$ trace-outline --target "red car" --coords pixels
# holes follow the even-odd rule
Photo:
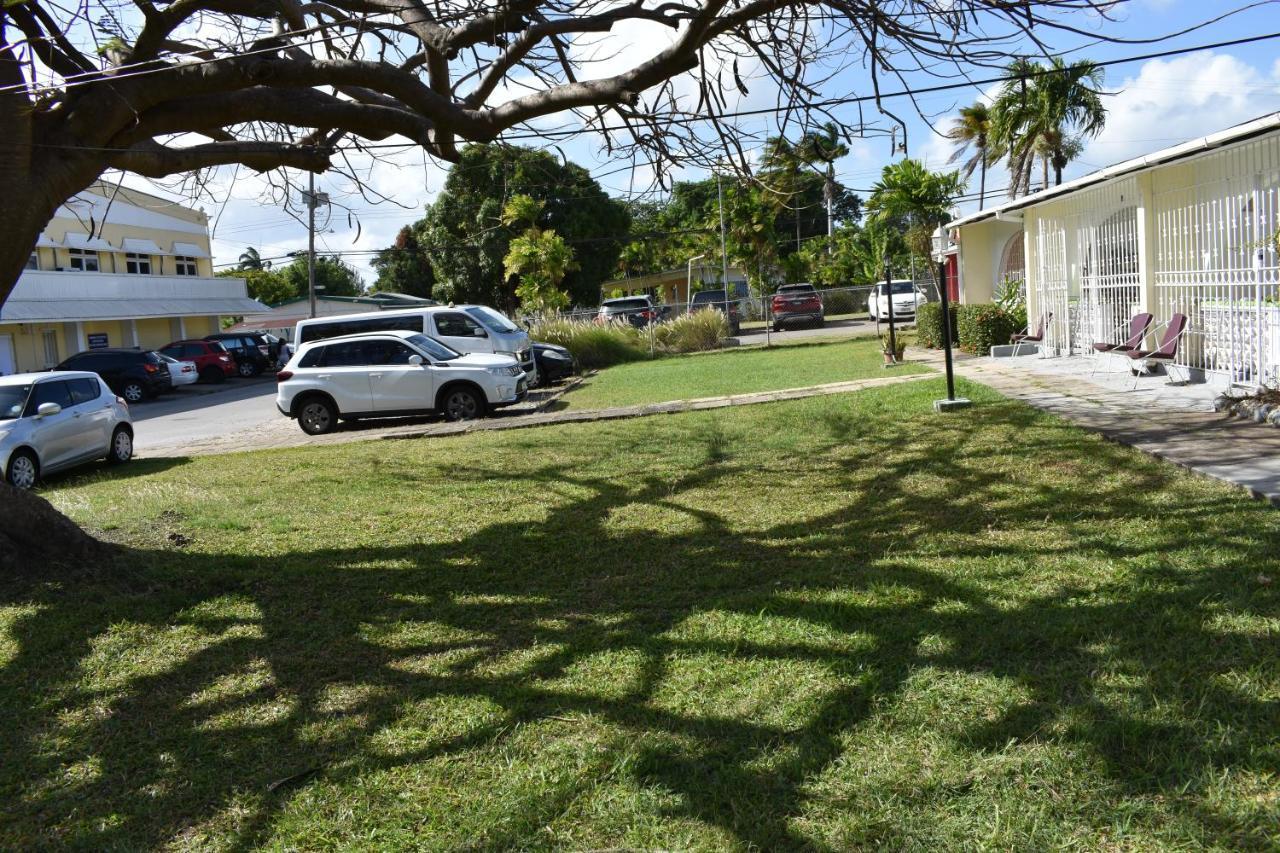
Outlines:
[[[773,331],[778,331],[785,325],[804,325],[822,326],[825,321],[824,307],[820,296],[811,284],[791,284],[781,286],[773,297],[771,302]]]
[[[226,377],[236,375],[237,367],[234,359],[221,344],[215,341],[193,339],[171,342],[158,351],[162,354],[181,361],[195,362],[200,381],[214,383],[225,381]]]

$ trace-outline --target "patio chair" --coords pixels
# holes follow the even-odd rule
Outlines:
[[[1035,333],[1031,333],[1029,325],[1024,332],[1011,334],[1010,344],[1015,345],[1015,355],[1018,349],[1022,343],[1033,344],[1039,344],[1043,342],[1046,329],[1051,322],[1054,316],[1052,312],[1045,312],[1040,318]]]
[[[1116,344],[1105,342],[1093,342],[1092,347],[1097,356],[1091,376],[1097,371],[1099,365],[1107,355],[1122,355],[1140,349],[1150,326],[1154,319],[1152,314],[1145,312],[1141,312],[1134,315],[1128,323],[1128,336],[1122,343]],[[1116,330],[1124,328],[1122,323]]]
[[[1153,350],[1131,350],[1124,353],[1130,360],[1135,379],[1131,390],[1135,390],[1143,374],[1149,375],[1154,364],[1164,364],[1167,370],[1173,366],[1177,355],[1180,340],[1188,329],[1188,319],[1185,314],[1174,313],[1166,323],[1162,324],[1164,330],[1157,348]]]

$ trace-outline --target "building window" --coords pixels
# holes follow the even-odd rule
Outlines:
[[[45,366],[51,366],[56,365],[60,362],[59,351],[57,340],[57,335],[55,331],[44,331],[42,336],[45,362]]]
[[[151,275],[151,255],[136,253],[126,253],[126,273],[131,274]]]
[[[26,270],[39,270],[38,252],[32,252],[26,262],[25,267]]]
[[[70,261],[70,269],[78,271],[82,271],[99,272],[99,261],[98,252],[93,250],[69,249]]]
[[[176,266],[176,275],[197,276],[197,271],[196,258],[187,256],[175,256]]]

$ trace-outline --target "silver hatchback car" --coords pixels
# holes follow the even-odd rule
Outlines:
[[[133,428],[127,404],[113,393],[96,373],[75,370],[0,376],[0,469],[9,485],[22,489],[30,489],[42,475],[105,457],[109,463],[124,463],[133,456]]]

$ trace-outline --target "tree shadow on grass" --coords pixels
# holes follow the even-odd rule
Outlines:
[[[1276,617],[1280,600],[1255,577],[1275,571],[1280,542],[1275,512],[1216,489],[1189,492],[1167,513],[1182,474],[1009,405],[985,413],[1021,436],[1018,452],[1049,466],[1010,474],[1006,446],[987,446],[974,422],[942,419],[924,433],[909,423],[879,422],[874,443],[854,441],[857,424],[838,414],[814,425],[829,444],[800,469],[839,485],[840,500],[819,514],[794,514],[744,534],[729,524],[736,507],[702,505],[701,497],[752,473],[714,419],[703,434],[704,451],[675,477],[597,478],[560,463],[512,471],[461,470],[458,478],[519,478],[531,492],[558,494],[541,523],[495,521],[452,543],[303,551],[269,566],[242,554],[132,553],[127,571],[97,579],[0,590],[0,603],[26,607],[11,632],[15,647],[0,669],[0,789],[9,813],[0,844],[136,848],[185,841],[249,848],[273,838],[297,798],[327,790],[365,812],[350,819],[366,827],[396,812],[367,779],[453,760],[471,769],[428,804],[431,846],[547,846],[544,830],[606,779],[662,795],[661,817],[713,828],[733,844],[768,849],[814,846],[795,821],[813,800],[814,785],[850,757],[849,739],[873,725],[887,725],[921,673],[997,679],[1018,689],[1000,714],[952,724],[950,738],[975,761],[1016,744],[1056,744],[1086,754],[1119,797],[1168,796],[1165,807],[1221,843],[1265,846],[1266,826],[1201,795],[1207,777],[1225,769],[1275,778],[1280,709],[1232,686],[1233,679],[1273,673],[1280,639],[1215,628],[1217,618]],[[684,519],[675,533],[619,527],[619,515],[638,508]],[[557,775],[554,751],[564,738],[599,757]],[[513,755],[547,766],[533,782],[498,768]],[[1120,473],[1102,480],[1081,478],[1079,458],[1101,459]],[[881,839],[921,840],[906,816]]]

